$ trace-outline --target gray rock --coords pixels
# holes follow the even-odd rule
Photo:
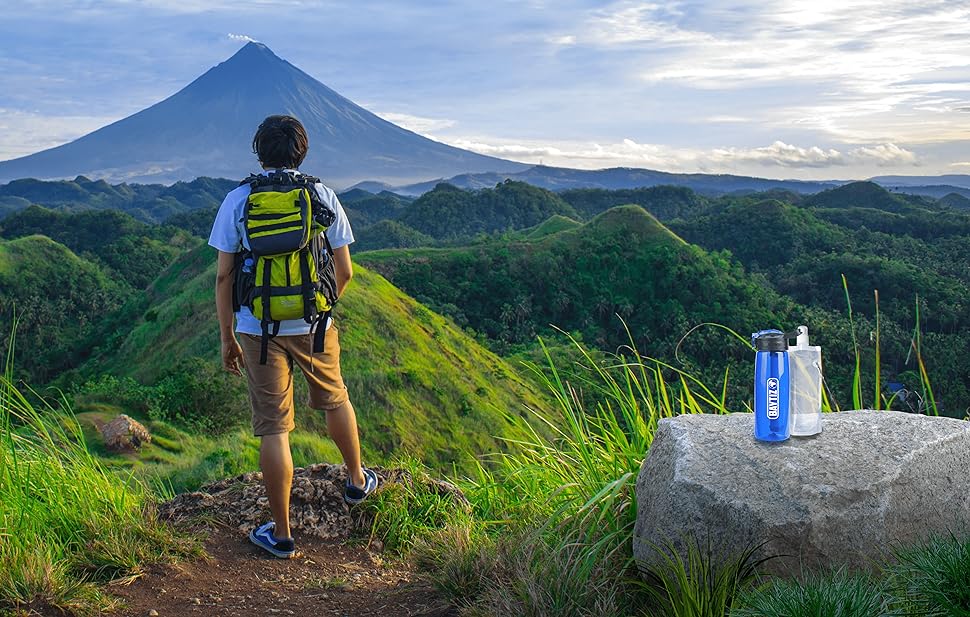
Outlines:
[[[343,490],[347,476],[345,465],[314,464],[294,470],[290,507],[291,527],[299,533],[326,539],[347,539],[354,530],[369,530],[374,514],[366,508],[350,508],[343,500]],[[160,505],[161,518],[177,523],[206,527],[212,522],[235,527],[243,534],[272,518],[261,473],[252,472],[204,485],[198,491],[176,495],[172,500]],[[416,477],[404,470],[372,467],[380,481],[379,491],[392,490],[395,485],[408,489],[427,491],[449,499],[455,508],[470,512],[471,506],[461,491],[452,484],[425,476]]]
[[[885,411],[853,411],[825,415],[821,435],[772,444],[754,440],[752,414],[687,415],[661,421],[636,484],[638,508],[633,547],[641,568],[658,562],[655,547],[671,542],[681,553],[688,538],[712,549],[719,558],[740,553],[745,547],[765,543],[758,556],[787,555],[768,561],[763,570],[784,576],[838,565],[870,570],[888,557],[892,547],[911,545],[934,535],[965,535],[970,529],[970,422]]]

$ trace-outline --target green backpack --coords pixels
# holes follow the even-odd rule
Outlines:
[[[314,334],[313,353],[323,352],[327,321],[337,300],[333,252],[325,232],[335,219],[336,213],[319,200],[314,185],[320,181],[315,177],[289,172],[274,172],[267,176],[252,175],[240,184],[250,184],[251,190],[241,220],[249,247],[236,255],[235,310],[245,305],[260,322],[262,332],[260,364],[266,364],[268,340],[277,335],[282,320],[302,319],[309,323]]]

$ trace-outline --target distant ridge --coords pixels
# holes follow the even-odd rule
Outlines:
[[[251,138],[259,122],[268,115],[286,113],[297,116],[307,128],[311,149],[303,168],[338,187],[372,179],[398,184],[471,172],[513,172],[527,169],[527,165],[490,157],[438,143],[386,121],[350,101],[281,58],[261,43],[249,42],[232,56],[165,100],[67,144],[16,159],[0,162],[0,183],[19,178],[60,179],[80,175],[106,180],[167,183],[201,176],[239,178],[259,169],[251,149]]]
[[[375,181],[365,181],[353,186],[375,193],[381,190],[389,190],[402,195],[421,195],[431,190],[439,183],[446,183],[461,188],[472,190],[492,187],[506,180],[520,181],[553,191],[576,189],[603,189],[610,190],[644,188],[659,186],[677,186],[689,188],[702,195],[719,195],[733,193],[748,193],[778,190],[804,194],[813,194],[854,182],[847,180],[807,181],[791,179],[782,180],[729,174],[674,173],[646,169],[621,167],[595,170],[584,170],[536,165],[518,172],[493,172],[461,174],[453,177],[397,186]],[[952,193],[970,198],[970,188],[963,188],[962,184],[970,184],[969,176],[886,176],[868,180],[894,192],[939,198]]]
[[[696,174],[672,173],[645,169],[620,167],[597,170],[584,170],[536,165],[519,172],[463,174],[449,178],[395,187],[389,190],[400,194],[417,195],[425,193],[442,181],[460,188],[471,189],[487,188],[509,179],[526,183],[553,191],[581,188],[622,189],[649,187],[663,185],[685,186],[701,194],[720,194],[738,192],[757,192],[769,190],[785,190],[805,194],[814,193],[839,186],[842,182],[826,181],[777,180],[724,174]],[[360,183],[359,187],[369,191],[372,183]]]

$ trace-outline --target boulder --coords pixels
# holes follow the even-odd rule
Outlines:
[[[101,426],[100,432],[107,449],[116,452],[126,452],[136,450],[142,446],[151,442],[151,435],[143,425],[125,414],[121,414],[109,422]]]
[[[778,443],[762,443],[753,438],[753,414],[687,415],[661,420],[636,484],[638,508],[633,551],[642,569],[659,560],[655,547],[671,544],[682,554],[687,541],[710,547],[720,560],[762,543],[758,557],[777,556],[762,567],[765,572],[786,575],[837,566],[869,570],[888,558],[893,547],[912,545],[932,536],[965,535],[970,531],[970,422],[887,411],[852,411],[824,415],[822,434]]]

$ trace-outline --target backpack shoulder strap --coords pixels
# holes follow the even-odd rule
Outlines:
[[[258,183],[260,179],[265,177],[258,174],[250,174],[246,179],[242,180],[239,184],[240,187],[247,184],[254,185]]]

